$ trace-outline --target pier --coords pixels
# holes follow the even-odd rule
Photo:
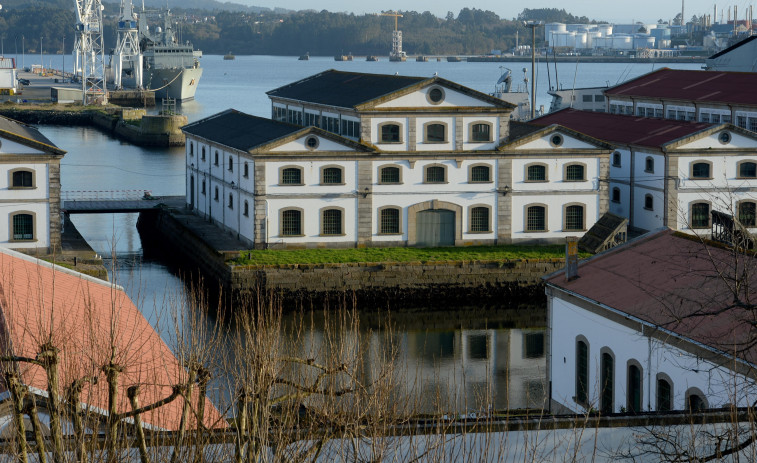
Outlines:
[[[87,190],[62,192],[62,212],[66,214],[99,213],[128,213],[143,212],[162,207],[180,208],[184,206],[186,197],[182,196],[166,196],[158,197],[152,196],[150,192],[145,190]]]

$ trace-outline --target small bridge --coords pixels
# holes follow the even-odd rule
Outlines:
[[[80,190],[78,191],[62,191],[61,196],[62,212],[69,214],[94,213],[132,213],[150,210],[162,205],[170,207],[184,207],[186,200],[185,196],[153,196],[149,190]]]

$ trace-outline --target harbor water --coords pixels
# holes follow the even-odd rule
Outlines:
[[[403,364],[421,378],[409,380],[421,391],[440,390],[460,409],[476,409],[482,397],[490,396],[497,408],[540,407],[546,394],[545,369],[545,307],[529,307],[525,316],[523,311],[502,310],[496,305],[483,308],[438,307],[396,318],[394,332]],[[195,100],[182,104],[180,109],[191,122],[230,108],[264,117],[270,117],[270,103],[265,92],[327,69],[421,76],[439,76],[485,93],[491,92],[505,65],[512,69],[516,84],[530,63],[403,62],[366,62],[358,58],[351,62],[335,62],[332,57],[312,57],[307,61],[298,61],[295,57],[237,56],[235,60],[223,60],[223,56],[206,56],[201,59],[204,71]],[[156,149],[136,147],[110,137],[92,128],[56,126],[43,126],[39,129],[59,147],[68,151],[61,164],[62,191],[97,190],[147,190],[156,196],[185,194],[184,148]],[[137,214],[95,214],[72,216],[73,222],[91,246],[104,257],[113,281],[122,285],[170,346],[175,346],[175,327],[182,311],[187,310],[181,296],[186,290],[180,269],[158,256],[144,255],[136,225]],[[562,88],[611,85],[649,72],[664,65],[625,63],[578,63],[558,63],[557,72]],[[537,106],[549,107],[548,78],[545,65],[541,64],[538,74]],[[22,60],[28,66],[42,61],[46,67],[62,68],[62,55],[26,56]],[[701,68],[696,64],[681,64],[674,67],[690,69]],[[549,77],[554,87],[555,75],[553,66]],[[66,67],[70,69],[73,59],[66,57]],[[205,318],[204,323],[213,324],[214,320]]]

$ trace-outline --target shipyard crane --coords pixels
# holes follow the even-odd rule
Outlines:
[[[113,53],[113,58],[111,63],[113,74],[113,82],[116,89],[122,89],[122,78],[125,70],[132,75],[135,81],[134,86],[140,90],[142,87],[142,55],[140,50],[137,17],[134,11],[133,5],[131,0],[122,0],[117,30],[117,42],[116,47]],[[128,69],[123,65],[129,63]]]
[[[81,67],[82,93],[82,101],[85,105],[99,102],[103,104],[107,103],[107,95],[105,75],[105,67],[103,37],[103,23],[102,16],[103,6],[101,0],[76,0],[76,27],[80,59],[78,63]]]
[[[397,12],[389,12],[382,12],[379,16],[387,16],[394,17],[395,21],[395,27],[392,36],[392,50],[390,53],[390,61],[406,61],[406,53],[402,51],[402,31],[398,30],[398,17],[405,17]]]

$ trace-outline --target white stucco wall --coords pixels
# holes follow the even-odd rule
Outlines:
[[[0,202],[0,245],[7,248],[16,249],[46,248],[50,246],[49,213],[49,206],[47,202]],[[11,215],[19,212],[30,213],[34,215],[34,240],[30,241],[16,241],[12,240],[12,228]]]

